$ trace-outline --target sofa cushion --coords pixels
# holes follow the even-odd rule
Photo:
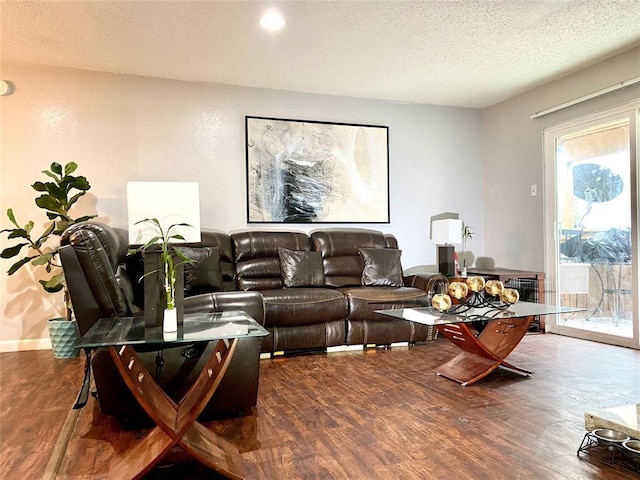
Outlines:
[[[361,320],[379,317],[374,311],[395,308],[408,308],[420,306],[428,301],[429,296],[425,291],[418,288],[410,287],[347,287],[338,289],[347,297],[349,312],[348,319]],[[387,318],[380,314],[380,318]]]
[[[282,279],[284,287],[312,287],[323,286],[324,282],[324,274],[320,252],[293,250],[283,247],[279,247],[278,250],[282,275]]]
[[[260,337],[262,352],[292,351],[299,351],[304,350],[311,351],[337,345],[344,345],[346,338],[346,327],[344,319],[340,319],[316,324],[300,326],[282,326],[266,327],[271,335]]]
[[[361,278],[361,282],[363,286],[380,286],[403,287],[403,274],[400,259],[401,251],[397,249],[377,248],[360,248],[359,252],[363,260],[364,265]]]
[[[218,291],[222,289],[223,282],[220,266],[220,251],[219,247],[190,247],[184,246],[175,248],[192,261],[192,263],[184,262],[184,287],[185,295],[193,295],[206,292]]]
[[[290,327],[315,324],[322,324],[336,320],[344,321],[347,314],[347,300],[341,292],[333,289],[323,288],[290,288],[284,289],[278,289],[260,290],[265,304],[265,327]]]
[[[380,310],[419,306],[428,302],[429,296],[423,289],[408,287],[381,287],[349,287],[340,289],[348,300],[349,308],[349,314],[346,321],[347,327],[347,345],[386,344],[397,342],[412,342],[433,339],[435,330],[432,326],[422,325],[417,323],[394,319],[386,315],[376,313],[376,310]]]

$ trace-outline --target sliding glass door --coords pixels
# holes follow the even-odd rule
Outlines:
[[[638,347],[637,221],[638,209],[637,170],[637,125],[638,105],[633,105],[599,114],[545,131],[547,247],[548,255],[546,259],[550,293],[549,298],[562,305],[581,307],[583,312],[550,320],[549,325],[552,332],[621,345]]]

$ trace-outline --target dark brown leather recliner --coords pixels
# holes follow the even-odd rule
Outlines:
[[[74,312],[81,336],[100,318],[119,317],[141,314],[141,306],[134,303],[134,282],[139,280],[130,278],[124,266],[128,248],[127,232],[96,222],[84,222],[70,227],[62,234],[60,256]],[[223,415],[245,413],[257,400],[260,346],[258,338],[246,338],[239,341],[236,351],[223,380],[200,417],[205,419]],[[201,371],[213,345],[201,342],[187,347],[168,348],[160,352],[138,352],[150,372],[157,372],[157,380],[169,395],[179,400]],[[123,382],[106,349],[98,349],[93,355],[92,366],[101,413],[117,416],[126,427],[137,427],[147,423],[147,417]],[[184,299],[184,313],[243,310],[260,323],[264,324],[264,307],[262,297],[258,292],[235,292],[204,293]],[[231,245],[227,235],[208,232],[203,237],[208,246],[219,246],[221,261],[232,258]]]

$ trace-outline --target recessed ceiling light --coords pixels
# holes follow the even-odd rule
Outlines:
[[[263,15],[260,20],[260,24],[264,29],[272,31],[276,31],[280,30],[284,27],[286,22],[283,16],[279,12],[275,11],[270,11]]]

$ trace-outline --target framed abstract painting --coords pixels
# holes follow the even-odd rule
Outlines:
[[[247,223],[389,223],[389,170],[388,127],[381,126],[320,122],[247,116],[245,120],[246,134],[247,196]]]

